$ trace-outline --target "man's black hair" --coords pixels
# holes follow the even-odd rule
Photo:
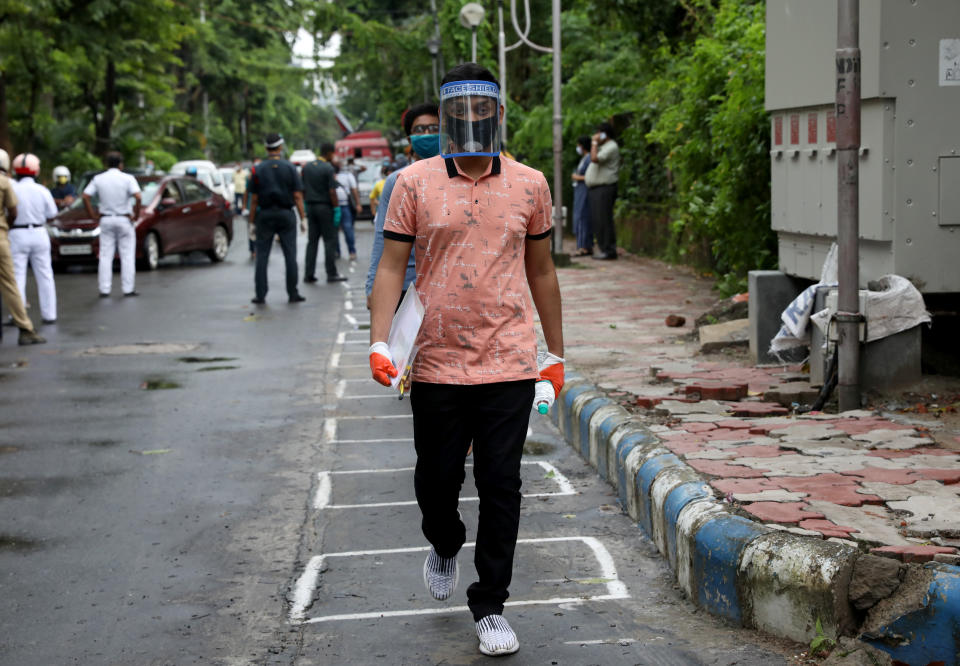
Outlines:
[[[605,133],[609,139],[615,139],[615,131],[613,125],[605,121],[600,123],[596,126],[598,130]]]
[[[106,164],[108,168],[119,168],[123,161],[123,155],[119,152],[115,151],[111,151],[106,154]]]
[[[457,81],[485,81],[497,84],[499,82],[490,71],[484,67],[476,63],[469,62],[455,66],[446,73],[442,80],[441,85]]]
[[[583,135],[577,138],[577,144],[581,146],[585,151],[589,152],[591,144],[591,139],[588,135]]]
[[[435,102],[425,102],[412,107],[404,114],[403,123],[405,133],[408,137],[411,135],[413,123],[416,118],[423,115],[429,115],[439,117],[439,105]]]
[[[328,142],[323,142],[320,147],[320,155],[326,155],[334,152],[335,148],[333,143]]]

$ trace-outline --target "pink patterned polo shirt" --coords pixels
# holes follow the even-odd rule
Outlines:
[[[414,381],[443,384],[477,384],[533,379],[538,376],[531,300],[525,274],[524,253],[526,240],[547,238],[551,228],[551,196],[544,174],[508,158],[494,157],[486,173],[477,182],[460,173],[453,159],[438,156],[412,164],[399,173],[385,219],[384,238],[414,243],[417,274],[415,286],[426,311],[417,341],[419,350],[411,371]]]

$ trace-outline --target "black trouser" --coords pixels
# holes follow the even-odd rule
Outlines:
[[[307,203],[306,209],[308,224],[308,237],[305,258],[305,277],[310,278],[315,277],[317,255],[320,237],[323,237],[325,267],[327,278],[338,275],[335,260],[337,237],[337,231],[333,223],[333,210],[330,204],[320,203]]]
[[[255,295],[259,299],[264,299],[268,291],[267,268],[274,236],[279,236],[280,245],[283,252],[286,268],[286,285],[288,296],[292,297],[298,294],[297,285],[298,279],[296,257],[296,218],[292,209],[269,208],[259,210],[255,218],[256,236]]]
[[[417,458],[414,481],[417,500],[422,514],[422,532],[441,557],[455,556],[466,540],[465,527],[457,511],[459,493],[465,477],[464,463],[469,445],[473,444],[474,476],[480,499],[480,515],[474,560],[479,579],[467,589],[468,604],[476,622],[489,614],[502,614],[512,576],[513,557],[518,533],[521,498],[520,463],[534,395],[534,384],[532,380],[476,385],[449,385],[414,382],[410,396],[414,422],[414,435]]]
[[[617,247],[614,220],[614,205],[617,195],[617,184],[611,184],[592,187],[588,189],[588,200],[592,225],[599,249],[603,254],[616,255]]]

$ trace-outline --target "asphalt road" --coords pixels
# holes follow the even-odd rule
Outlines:
[[[98,299],[94,270],[58,275],[59,322],[41,329],[49,345],[17,348],[15,330],[8,327],[0,349],[0,664],[481,664],[464,593],[474,574],[469,546],[463,550],[461,585],[445,605],[429,599],[420,576],[425,550],[412,490],[412,427],[408,405],[368,379],[363,281],[370,244],[369,222],[358,224],[361,259],[347,284],[304,285],[305,304],[287,305],[280,251],[272,253],[267,307],[252,307],[252,270],[241,224],[226,263],[215,265],[201,255],[166,259],[158,272],[137,274],[138,299]],[[523,471],[525,497],[510,608],[505,613],[520,636],[521,652],[503,660],[518,664],[778,664],[796,649],[705,616],[684,600],[651,543],[619,509],[612,491],[562,442],[547,418],[534,416]],[[462,504],[469,536],[476,533],[477,504],[469,473]]]

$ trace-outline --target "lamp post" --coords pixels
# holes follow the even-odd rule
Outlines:
[[[440,44],[440,40],[436,38],[433,38],[427,41],[427,47],[432,59],[432,72],[433,94],[438,96],[438,69],[437,62]]]
[[[471,2],[464,5],[461,9],[459,14],[459,18],[462,25],[471,30],[472,42],[472,62],[477,62],[477,37],[476,32],[477,28],[483,21],[485,14],[483,6],[475,2]]]

